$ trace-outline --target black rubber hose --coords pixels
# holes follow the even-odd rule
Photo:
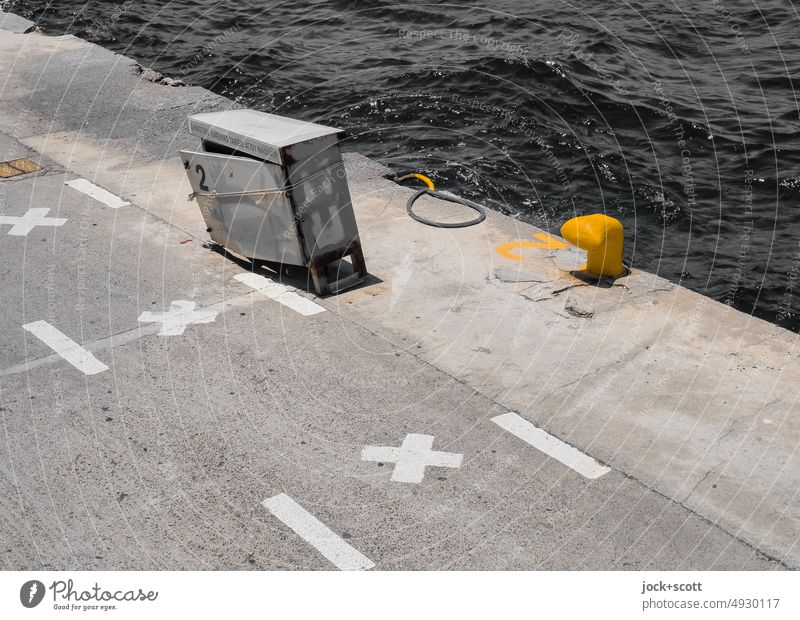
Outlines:
[[[416,221],[430,226],[442,228],[461,228],[476,225],[484,221],[487,216],[483,207],[468,200],[439,191],[426,188],[418,191],[408,199],[406,206],[406,210],[409,216]],[[479,213],[478,217],[467,222],[453,223],[444,223],[438,222],[419,216],[413,212],[413,205],[416,200],[425,193],[439,199],[455,203],[461,204]]]

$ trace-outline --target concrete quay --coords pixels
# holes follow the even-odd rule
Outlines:
[[[71,36],[47,36],[19,18],[0,13],[0,161],[31,160],[42,169],[0,179],[0,272],[2,276],[0,354],[0,497],[0,548],[4,569],[780,569],[800,567],[799,353],[795,335],[638,270],[604,288],[586,284],[569,273],[582,256],[560,239],[495,212],[481,225],[464,229],[434,229],[410,220],[403,205],[412,191],[389,180],[382,165],[354,153],[345,156],[349,182],[371,280],[359,288],[319,300],[298,269],[252,273],[250,263],[212,250],[177,151],[200,146],[185,127],[188,114],[235,108],[236,104],[198,87],[171,87],[130,59]],[[425,198],[417,202],[417,212],[458,221],[472,215],[452,204]]]

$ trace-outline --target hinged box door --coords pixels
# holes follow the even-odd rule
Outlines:
[[[187,151],[181,151],[182,160],[211,237],[213,241],[244,257],[305,266],[307,261],[299,241],[296,223],[291,206],[284,191],[284,175],[280,166],[244,157]]]

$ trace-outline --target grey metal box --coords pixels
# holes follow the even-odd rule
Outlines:
[[[189,131],[202,140],[203,152],[182,151],[181,155],[194,192],[213,240],[234,252],[249,258],[308,267],[318,294],[338,291],[362,281],[367,274],[340,149],[342,130],[250,110],[237,110],[189,116]],[[350,256],[354,272],[339,277],[342,258]]]

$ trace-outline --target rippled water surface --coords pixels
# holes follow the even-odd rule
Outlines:
[[[246,106],[346,128],[348,146],[397,169],[426,170],[440,186],[556,232],[563,221],[576,214],[603,211],[622,220],[627,228],[627,261],[795,331],[800,327],[800,139],[797,89],[800,85],[799,16],[789,0],[648,2],[494,0],[488,7],[461,3],[199,1],[76,2],[24,0],[11,9],[37,21],[47,33],[73,33],[133,57],[165,73],[238,100]]]

